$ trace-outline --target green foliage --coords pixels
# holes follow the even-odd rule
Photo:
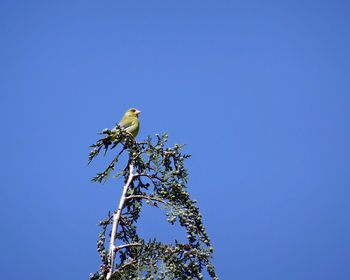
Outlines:
[[[125,183],[129,176],[129,164],[134,164],[135,172],[128,190],[116,237],[116,243],[118,247],[115,270],[111,278],[112,279],[204,279],[202,274],[204,267],[212,279],[219,279],[211,262],[213,248],[210,243],[210,239],[206,233],[196,201],[190,199],[186,184],[188,180],[188,173],[183,161],[190,156],[181,152],[182,145],[176,144],[172,147],[166,148],[167,135],[156,135],[157,139],[154,144],[149,136],[144,142],[137,143],[125,130],[112,141],[110,130],[104,130],[103,134],[108,134],[91,147],[95,148],[89,153],[89,164],[104,147],[105,153],[109,147],[114,148],[119,142],[122,146],[121,150],[103,172],[97,174],[91,181],[105,182],[113,171],[120,155],[124,152],[128,152],[128,162],[124,168],[116,172],[115,176],[124,178]],[[185,228],[187,235],[187,243],[178,243],[175,239],[172,244],[163,244],[155,239],[146,241],[137,234],[137,222],[144,202],[155,207],[165,209],[168,222],[173,225],[177,222],[180,226]],[[105,248],[106,234],[112,222],[113,214],[109,213],[107,217],[99,223],[102,228],[97,245],[97,249],[101,257],[102,264],[99,271],[94,274],[90,274],[90,279],[105,279],[109,268],[108,252]]]

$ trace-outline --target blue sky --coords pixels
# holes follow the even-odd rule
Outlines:
[[[141,110],[139,141],[150,135],[169,131],[169,144],[186,143],[185,151],[193,156],[186,162],[190,172],[189,191],[200,207],[208,233],[215,247],[214,264],[221,279],[257,280],[331,279],[344,280],[350,278],[350,150],[350,82],[350,5],[347,1],[46,1],[19,1],[13,0],[0,3],[1,44],[0,63],[1,120],[3,129],[1,160],[2,179],[0,202],[1,221],[0,234],[0,259],[1,277],[8,280],[37,279],[88,279],[89,273],[97,270],[100,263],[95,247],[99,229],[96,224],[118,203],[122,182],[113,179],[103,186],[89,181],[108,162],[102,157],[87,168],[88,146],[96,140],[97,132],[118,122],[127,108],[135,107]],[[140,230],[150,237],[155,235],[166,241],[173,231],[162,215],[147,208],[140,223]]]

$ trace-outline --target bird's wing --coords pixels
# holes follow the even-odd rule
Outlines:
[[[122,128],[126,130],[127,131],[131,129],[132,129],[132,128],[135,124],[135,122],[133,118],[123,118],[119,123],[118,125]],[[114,127],[112,130],[112,132],[116,132],[118,130],[117,127]]]
[[[119,124],[120,127],[124,129],[126,129],[131,126],[133,125],[133,121],[131,120],[122,120]]]

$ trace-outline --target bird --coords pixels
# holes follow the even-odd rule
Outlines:
[[[110,140],[114,141],[119,131],[119,127],[123,129],[127,132],[134,138],[136,137],[139,131],[139,122],[138,115],[142,112],[135,108],[131,108],[126,111],[122,119],[119,123],[118,126],[114,127],[111,131],[111,136]]]
[[[94,148],[89,155],[89,159],[88,163],[89,165],[93,158],[97,156],[102,148],[103,146],[105,149],[105,155],[108,148],[112,144],[111,150],[119,143],[127,141],[125,132],[130,135],[133,140],[136,137],[139,131],[139,122],[138,115],[142,112],[134,108],[132,108],[127,110],[118,125],[115,126],[112,130],[104,129],[101,134],[108,134],[108,135],[96,141],[96,143],[89,146]]]
[[[99,147],[104,146],[106,151],[104,152],[106,152],[108,147],[114,142],[112,148],[114,148],[118,143],[126,141],[125,136],[124,138],[125,134],[119,136],[120,129],[121,129],[126,132],[134,138],[137,136],[139,129],[139,122],[138,115],[142,112],[135,108],[131,108],[126,111],[121,121],[112,130],[104,129],[103,134],[105,130],[108,134],[108,135],[100,139],[96,142],[97,143],[90,146],[93,147]]]

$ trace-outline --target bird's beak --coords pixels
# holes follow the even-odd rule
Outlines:
[[[142,112],[138,110],[136,110],[135,114],[138,115]]]

